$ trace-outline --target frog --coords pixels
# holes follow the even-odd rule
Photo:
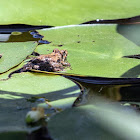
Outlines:
[[[48,54],[44,54],[40,55],[40,54],[37,56],[32,58],[21,68],[17,70],[12,72],[8,75],[8,79],[11,78],[12,75],[16,73],[27,72],[31,71],[32,69],[37,70],[45,71],[50,72],[65,71],[63,70],[67,67],[70,67],[71,66],[70,63],[67,62],[67,58],[68,52],[67,50],[60,50],[56,48],[55,48],[52,53]]]

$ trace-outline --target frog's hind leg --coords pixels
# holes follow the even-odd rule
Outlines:
[[[25,71],[23,67],[19,69],[12,72],[8,75],[8,79],[12,77],[13,74],[17,73],[26,72],[28,70]]]
[[[5,79],[1,79],[0,81],[5,81],[11,78],[13,74],[17,73],[26,72],[30,70],[25,70],[25,68],[23,67],[19,69],[12,72],[7,76],[9,77]]]
[[[12,75],[16,73],[27,72],[31,70],[34,65],[33,66],[32,61],[29,61],[28,63],[21,68],[12,72],[8,75],[8,79],[12,77]]]
[[[1,79],[0,81],[5,81],[11,78],[14,73],[20,73],[22,68],[20,69],[19,69],[10,73],[8,76],[9,77],[5,79]]]

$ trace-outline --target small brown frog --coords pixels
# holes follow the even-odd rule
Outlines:
[[[68,53],[67,50],[60,50],[56,48],[57,49],[54,49],[52,53],[45,55],[40,55],[31,59],[28,63],[21,68],[11,73],[10,73],[8,77],[10,78],[14,73],[18,73],[30,71],[32,69],[38,70],[51,72],[62,71],[67,67],[70,67],[70,63],[69,63],[66,61]]]

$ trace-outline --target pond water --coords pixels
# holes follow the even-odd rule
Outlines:
[[[116,78],[118,79],[112,78],[90,77],[81,77],[64,75],[64,77],[69,79],[77,83],[81,89],[83,93],[78,97],[73,106],[78,106],[82,104],[80,103],[83,103],[84,98],[86,98],[85,105],[92,97],[94,100],[95,95],[101,96],[111,100],[112,101],[119,101],[121,105],[121,103],[130,103],[134,106],[135,104],[139,104],[140,100],[140,79],[136,77],[140,74],[139,70],[139,66],[138,68],[130,70],[132,75],[135,77],[130,79],[127,73],[123,76],[126,78]],[[47,44],[52,43],[46,40],[43,40],[43,36],[39,34],[36,30],[39,29],[46,28],[50,28],[53,26],[34,26],[18,24],[14,25],[15,24],[11,25],[0,25],[0,34],[1,42],[19,42],[34,41],[38,41],[39,44]],[[135,17],[126,19],[110,20],[97,20],[89,21],[81,24],[118,24],[117,28],[118,32],[131,41],[139,46],[140,46],[140,41],[139,37],[140,29],[140,16]],[[37,130],[33,131],[32,133],[28,134],[25,132],[19,132],[17,133],[13,132],[9,132],[1,133],[0,135],[0,139],[4,140],[8,140],[10,136],[10,140],[18,139],[29,140],[50,140],[52,139],[46,127],[47,126],[43,126]],[[138,56],[131,56],[131,58],[134,58],[138,59],[140,58],[139,54]],[[86,97],[84,92],[87,92]],[[58,46],[56,47],[59,47],[59,43]]]

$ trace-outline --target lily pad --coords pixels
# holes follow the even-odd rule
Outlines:
[[[54,139],[61,140],[75,140],[79,139],[84,140],[86,139],[91,140],[95,139],[96,140],[105,140],[107,139],[112,140],[117,139],[115,140],[130,139],[139,139],[140,137],[140,131],[139,120],[140,122],[139,114],[137,113],[133,110],[128,110],[124,107],[120,106],[119,103],[112,102],[112,103],[107,100],[97,100],[95,96],[94,95],[94,100],[89,104],[74,108],[68,109],[52,117],[48,122],[48,129],[52,138]]]
[[[37,45],[37,43],[33,42],[25,42],[23,43],[0,43],[0,54],[2,54],[2,58],[0,60],[0,73],[2,73],[9,70],[10,69],[15,66],[22,62],[25,58],[33,52]]]
[[[30,99],[33,97],[43,98],[48,99],[51,105],[51,101],[65,100],[65,104],[62,102],[63,105],[67,107],[71,107],[76,99],[79,95],[80,94],[80,90],[78,86],[73,82],[65,78],[58,76],[51,75],[41,74],[27,72],[25,73],[17,74],[13,75],[11,79],[4,81],[0,81],[0,128],[0,132],[11,131],[20,131],[24,132],[31,131],[31,128],[28,128],[25,124],[25,118],[27,111],[28,111],[33,107],[37,107],[40,102],[38,101],[34,102],[30,102]],[[10,71],[6,73],[1,75],[2,78],[4,76],[2,75],[7,75]],[[69,104],[69,106],[67,106],[67,101]]]
[[[50,29],[42,30],[39,31],[40,34],[44,35],[44,39],[46,39],[52,42],[51,44],[47,45],[39,45],[36,49],[36,51],[42,54],[46,53],[46,54],[51,52],[55,48],[61,49],[65,49],[68,51],[68,55],[67,59],[70,64],[72,69],[68,69],[62,73],[68,73],[78,75],[90,76],[107,77],[118,78],[123,77],[132,78],[139,77],[139,73],[140,74],[137,70],[140,64],[140,60],[131,58],[123,57],[126,56],[138,54],[140,53],[140,47],[134,42],[132,42],[126,38],[121,34],[117,32],[118,25],[112,25],[108,24],[110,25],[89,25],[91,26],[86,25],[58,27]],[[128,72],[127,76],[124,75]]]
[[[86,1],[76,0],[61,0],[61,2],[58,0],[48,1],[50,0],[41,0],[43,1],[37,0],[36,1],[28,0],[21,1],[15,0],[10,0],[12,1],[4,0],[6,1],[1,1],[0,6],[0,20],[1,18],[0,24],[12,24],[14,23],[38,25],[57,25],[55,26],[74,24],[79,24],[90,20],[97,19],[107,19],[124,18],[139,15],[139,7],[140,3],[139,0],[128,1],[124,0],[103,0],[105,1],[100,0],[96,1],[90,0]],[[11,12],[8,11],[13,11]]]
[[[86,139],[91,140],[95,139],[96,140],[100,139],[101,140],[108,139],[113,140],[117,138],[99,126],[96,120],[98,118],[90,118],[83,108],[86,109],[87,109],[85,105],[85,107],[81,107],[69,109],[54,116],[51,119],[48,123],[48,127],[50,134],[53,139],[62,140],[75,140],[79,139],[84,140]],[[92,109],[94,110],[94,106]]]

